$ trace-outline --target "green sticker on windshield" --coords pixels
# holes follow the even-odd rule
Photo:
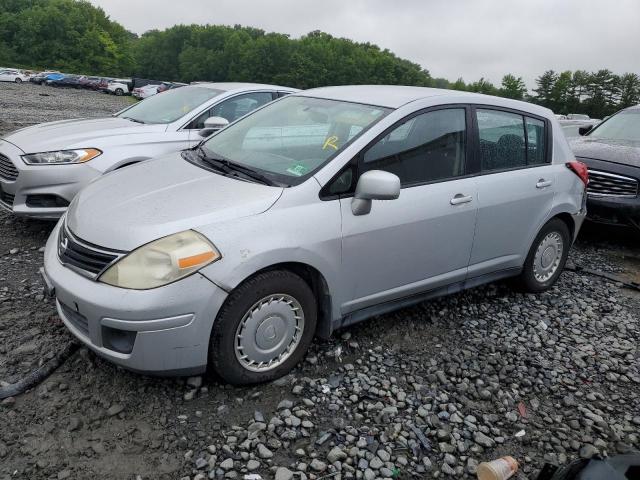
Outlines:
[[[287,169],[286,171],[291,174],[297,176],[303,176],[308,170],[306,166],[302,164],[298,163]]]

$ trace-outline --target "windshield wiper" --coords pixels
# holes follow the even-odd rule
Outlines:
[[[228,174],[232,171],[238,172],[247,177],[265,185],[273,186],[277,185],[272,180],[251,168],[231,161],[225,158],[218,158],[207,155],[201,147],[197,147],[197,152],[200,159],[217,169],[225,172]]]
[[[121,118],[132,121],[137,123],[144,124],[146,123],[140,120],[136,119],[135,119],[131,117],[121,117]]]

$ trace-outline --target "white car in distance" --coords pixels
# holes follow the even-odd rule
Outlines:
[[[29,76],[23,73],[22,71],[14,69],[5,69],[0,71],[0,81],[4,82],[8,82],[21,83],[29,80]]]

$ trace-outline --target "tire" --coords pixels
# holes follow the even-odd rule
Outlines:
[[[22,79],[18,78],[16,78],[15,81],[16,84],[20,84],[22,83]]]
[[[121,96],[125,93],[124,92],[121,88],[117,88],[114,93],[115,93],[116,96]]]
[[[218,375],[227,382],[236,385],[248,385],[270,381],[286,375],[303,358],[314,336],[317,320],[317,305],[315,297],[311,289],[301,277],[288,271],[277,270],[258,274],[238,286],[226,300],[213,325],[209,349],[209,363]],[[262,347],[269,347],[269,342],[278,341],[277,346],[285,349],[280,360],[276,360],[274,365],[261,366],[255,363],[249,364],[253,358],[258,358],[261,353],[257,350]],[[296,322],[297,327],[303,330],[296,335],[292,322]],[[247,337],[246,348],[240,346],[242,337]],[[255,346],[258,353],[251,353],[251,346]],[[294,336],[289,340],[287,333],[292,331]],[[300,306],[302,315],[294,307]],[[264,344],[257,346],[261,338]],[[278,314],[284,311],[284,317]],[[245,335],[238,337],[244,331]]]
[[[572,242],[569,230],[565,222],[555,217],[545,224],[536,237],[527,256],[523,269],[518,279],[518,286],[526,292],[537,293],[550,289],[557,281],[564,268]]]

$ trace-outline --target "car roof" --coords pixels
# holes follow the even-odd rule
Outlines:
[[[297,96],[304,96],[352,102],[396,109],[415,101],[431,97],[439,97],[444,102],[449,98],[460,102],[460,97],[464,97],[465,102],[493,105],[516,109],[551,117],[553,113],[549,109],[526,102],[477,93],[435,88],[411,86],[379,85],[354,85],[350,86],[342,86],[324,87],[307,90],[296,93]]]
[[[206,82],[204,83],[196,83],[191,86],[195,86],[215,89],[224,91],[243,90],[251,90],[262,89],[297,92],[298,90],[294,88],[275,85],[253,83],[231,82]]]

